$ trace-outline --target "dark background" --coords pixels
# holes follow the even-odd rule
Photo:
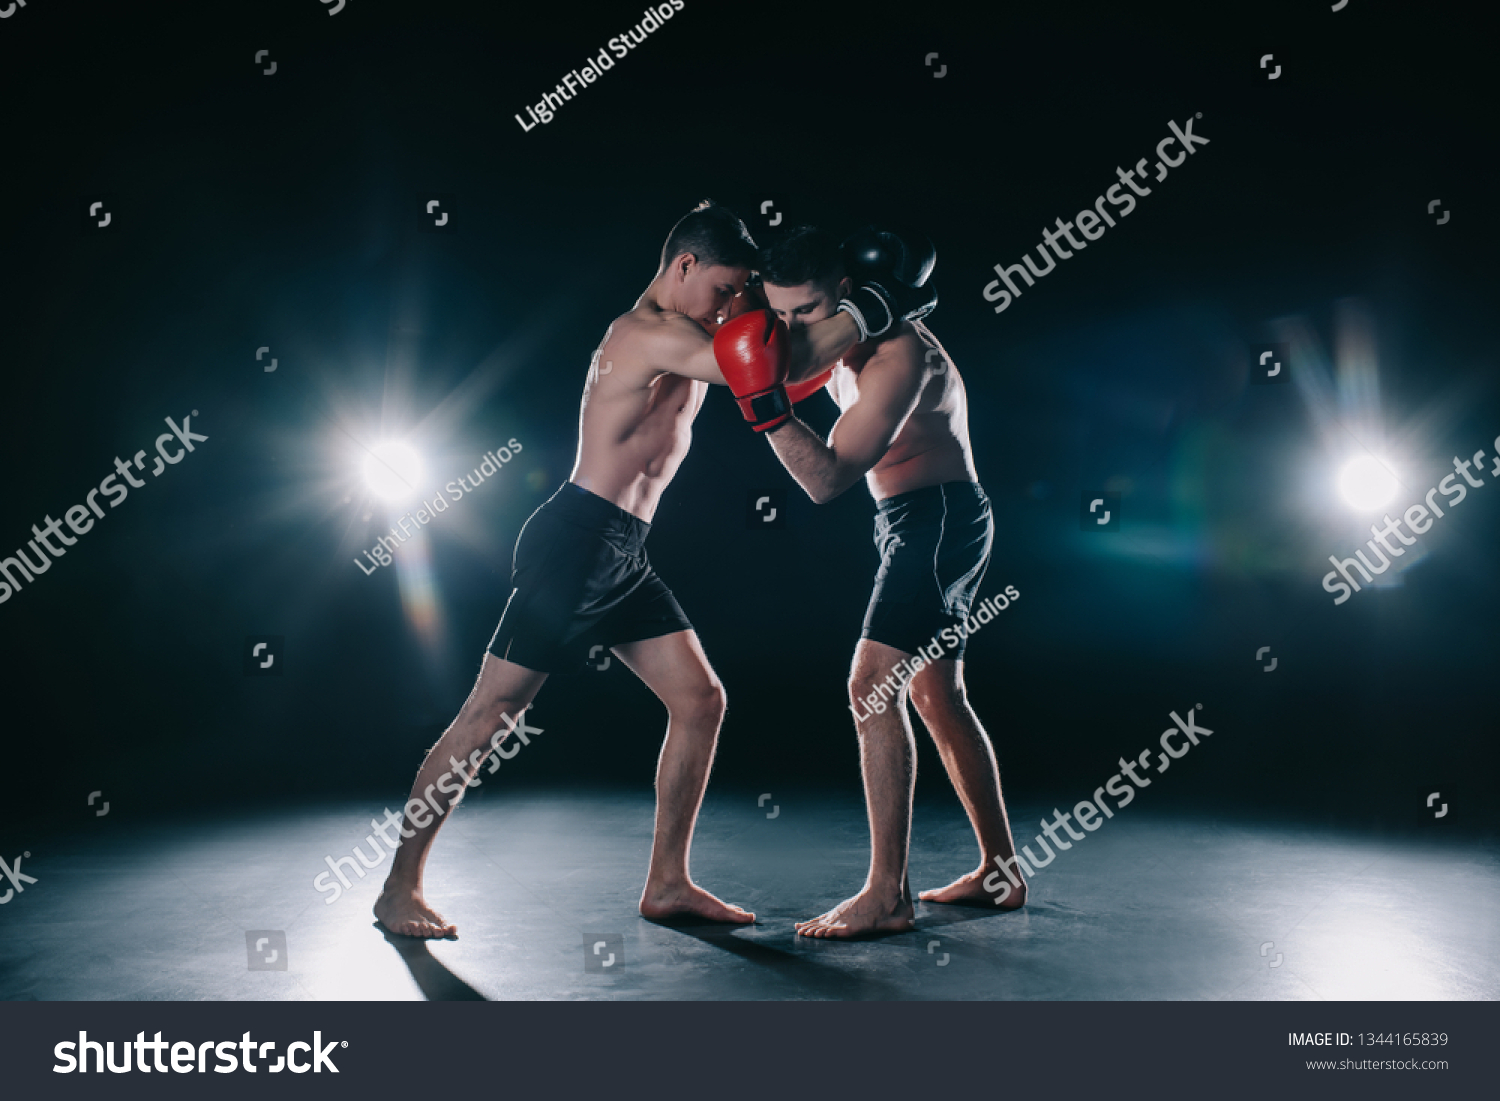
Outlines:
[[[643,16],[643,2],[576,6],[353,0],[334,18],[316,0],[186,3],[36,0],[0,25],[1,554],[12,550],[185,413],[210,441],[110,513],[44,576],[0,606],[1,835],[38,819],[84,817],[86,793],[102,788],[120,813],[373,792],[392,803],[465,696],[506,594],[518,527],[570,471],[583,375],[604,329],[649,283],[666,230],[704,195],[729,203],[764,237],[760,203],[843,234],[872,219],[920,225],[937,244],[941,305],[929,320],[967,380],[976,464],[996,509],[997,547],[982,592],[1023,595],[970,646],[967,680],[1000,756],[1008,793],[1083,798],[1191,706],[1215,733],[1150,794],[1158,802],[1389,828],[1431,827],[1430,791],[1451,805],[1444,830],[1495,825],[1494,574],[1500,492],[1479,488],[1422,538],[1427,557],[1394,588],[1367,589],[1337,608],[1319,585],[1330,553],[1351,556],[1367,523],[1331,495],[1333,473],[1371,429],[1350,390],[1247,385],[1252,345],[1302,331],[1291,368],[1303,380],[1330,378],[1342,316],[1367,318],[1385,435],[1405,450],[1400,511],[1496,434],[1494,64],[1478,6],[1421,10],[1395,3],[1141,4],[712,5],[696,0],[530,133],[512,117]],[[691,616],[731,698],[714,783],[758,789],[857,784],[856,748],[842,687],[876,562],[864,489],[815,509],[716,388],[654,523],[650,555]],[[548,682],[528,720],[547,731],[507,773],[507,784],[650,783],[665,716],[619,663]],[[350,561],[384,529],[355,465],[359,446],[410,432],[443,482],[515,436],[524,453],[429,529],[438,624],[424,636],[405,614],[393,569],[366,576]],[[1120,223],[997,316],[980,291],[1059,217],[1070,218],[1195,112],[1203,146]],[[1079,531],[1080,493],[1119,490],[1125,530],[1114,536]],[[284,676],[245,677],[242,652],[248,635],[284,635]],[[787,530],[746,531],[747,492],[788,489]],[[418,232],[424,197],[451,196],[451,231]],[[110,196],[110,231],[84,231],[79,210],[93,193]],[[923,793],[946,787],[923,735]],[[802,408],[824,430],[835,412],[822,395]],[[1268,675],[1252,655],[1265,644],[1279,663]]]

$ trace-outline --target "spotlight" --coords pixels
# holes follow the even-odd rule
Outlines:
[[[422,463],[420,455],[407,444],[396,441],[384,441],[372,448],[365,458],[363,470],[367,485],[377,496],[390,501],[398,500],[415,492],[422,476]]]
[[[1399,484],[1396,478],[1384,463],[1368,455],[1361,455],[1347,462],[1340,473],[1338,481],[1340,491],[1347,504],[1359,511],[1373,511],[1385,507],[1396,495]]]

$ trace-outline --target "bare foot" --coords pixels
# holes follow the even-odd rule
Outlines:
[[[922,891],[919,896],[922,901],[945,903],[994,905],[996,909],[1004,911],[1019,909],[1026,903],[1027,887],[1024,880],[1018,889],[1002,876],[999,876],[998,890],[993,892],[985,889],[982,882],[994,872],[993,867],[982,865],[979,870],[965,875],[944,888]],[[996,897],[1005,893],[1004,900],[996,904]],[[1011,887],[1007,894],[1004,887]]]
[[[456,926],[449,923],[425,902],[419,890],[402,890],[385,887],[373,907],[375,917],[390,932],[400,935],[425,938],[442,938],[456,935]]]
[[[755,915],[737,906],[725,903],[688,880],[676,886],[653,885],[648,883],[639,904],[639,910],[643,917],[653,921],[699,920],[737,924],[749,924],[755,922]]]
[[[825,914],[805,922],[795,923],[799,935],[818,938],[841,939],[905,932],[914,929],[915,908],[908,896],[900,897],[893,906],[887,899],[879,898],[867,888]]]

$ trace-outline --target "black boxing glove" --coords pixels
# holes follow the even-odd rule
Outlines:
[[[867,227],[852,235],[843,243],[842,250],[846,271],[856,286],[849,296],[841,301],[836,309],[850,314],[858,326],[862,341],[889,335],[900,320],[911,320],[926,316],[937,304],[937,291],[926,283],[935,263],[935,250],[923,236],[913,235],[910,244],[893,232]]]

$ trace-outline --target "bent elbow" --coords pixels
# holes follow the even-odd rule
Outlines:
[[[807,489],[809,496],[815,504],[820,505],[828,503],[848,490],[858,480],[857,476],[853,481],[840,480],[827,482]]]

